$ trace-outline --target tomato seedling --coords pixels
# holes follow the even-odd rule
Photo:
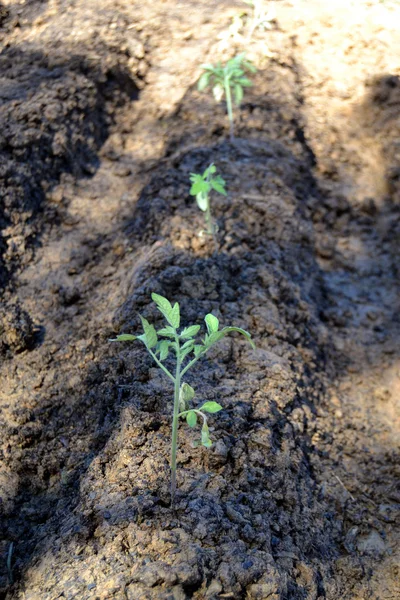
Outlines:
[[[204,64],[200,66],[205,72],[201,76],[198,82],[198,87],[199,91],[203,91],[211,85],[214,97],[218,103],[225,95],[230,127],[230,136],[232,142],[234,138],[234,123],[232,101],[232,93],[234,98],[236,105],[240,106],[244,93],[243,88],[252,86],[252,82],[245,76],[246,71],[253,73],[257,71],[256,67],[249,61],[245,59],[245,53],[242,53],[227,61],[224,67],[219,61],[216,66],[209,64]]]
[[[265,0],[242,0],[253,9],[252,13],[252,17],[249,24],[249,31],[247,39],[249,43],[254,32],[257,28],[268,29],[272,29],[272,23],[276,20],[276,16],[274,8],[267,8]]]
[[[145,318],[140,317],[144,332],[140,335],[122,334],[109,341],[141,341],[152,358],[164,373],[174,384],[174,397],[172,421],[171,456],[171,506],[174,505],[176,486],[176,464],[178,437],[178,427],[179,419],[184,417],[189,427],[196,427],[198,417],[202,420],[201,437],[195,444],[209,448],[212,444],[209,435],[209,429],[207,421],[207,414],[213,414],[222,410],[222,406],[215,401],[208,401],[197,407],[191,405],[195,393],[193,388],[183,380],[184,375],[219,341],[229,333],[237,332],[243,335],[249,342],[251,347],[256,348],[249,333],[242,328],[229,326],[219,329],[219,320],[213,315],[208,313],[205,317],[207,332],[201,342],[195,340],[200,330],[200,325],[189,325],[178,331],[180,324],[180,308],[178,303],[172,304],[163,296],[153,293],[152,298],[158,309],[165,318],[167,325],[157,331]],[[175,356],[175,366],[174,375],[164,363],[171,353]]]
[[[211,191],[214,190],[219,193],[226,196],[225,181],[220,175],[215,175],[217,169],[213,163],[205,170],[203,174],[191,173],[190,176],[190,181],[192,184],[190,190],[190,194],[196,197],[197,206],[205,213],[206,232],[215,238],[216,228],[211,215],[211,209],[209,196]]]

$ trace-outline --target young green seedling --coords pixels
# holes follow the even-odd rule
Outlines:
[[[190,181],[192,184],[190,190],[190,194],[196,197],[197,206],[205,213],[205,221],[207,229],[207,233],[212,235],[215,240],[216,229],[211,215],[211,211],[209,195],[212,190],[226,196],[225,183],[224,179],[219,175],[215,175],[217,169],[213,163],[205,170],[203,174],[191,173],[190,176]]]
[[[200,325],[190,325],[180,330],[180,308],[178,302],[173,305],[165,298],[153,292],[152,297],[158,308],[168,324],[157,331],[147,320],[140,316],[144,332],[140,335],[121,334],[111,341],[129,341],[140,340],[152,358],[174,385],[174,398],[172,420],[171,458],[171,505],[174,505],[176,486],[176,465],[179,418],[184,417],[191,428],[196,426],[198,417],[202,419],[201,437],[196,444],[209,448],[212,444],[210,439],[207,418],[208,413],[218,413],[223,407],[215,401],[208,401],[197,407],[191,406],[195,393],[192,387],[183,380],[184,375],[219,341],[231,332],[239,332],[248,340],[251,346],[256,348],[249,333],[238,327],[225,327],[219,330],[219,321],[213,314],[207,314],[204,319],[207,327],[207,332],[201,341],[195,341],[200,329]],[[171,353],[175,356],[175,365],[174,374],[170,371],[165,362]]]
[[[265,29],[271,29],[272,27],[271,23],[275,20],[276,16],[273,8],[270,9],[266,7],[265,0],[242,0],[251,7],[252,7],[253,11],[252,17],[249,26],[249,31],[247,39],[248,43],[249,42],[255,30],[259,27]]]
[[[234,124],[232,102],[232,92],[237,106],[240,106],[244,95],[243,88],[250,87],[253,83],[245,76],[246,70],[253,74],[257,70],[251,62],[245,59],[245,53],[241,53],[228,61],[224,67],[220,62],[215,66],[211,64],[204,64],[200,67],[205,70],[198,82],[198,87],[199,91],[204,91],[208,86],[212,86],[213,95],[218,103],[225,94],[228,115],[230,124],[230,139],[234,140]]]

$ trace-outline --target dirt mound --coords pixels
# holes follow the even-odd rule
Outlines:
[[[124,588],[129,598],[209,597],[221,593],[239,597],[247,590],[249,597],[260,598],[267,594],[301,596],[310,586],[319,589],[318,572],[309,565],[315,555],[328,559],[334,555],[334,533],[341,525],[325,518],[327,507],[315,497],[316,482],[309,465],[309,440],[315,428],[312,399],[321,387],[312,371],[323,355],[325,332],[316,315],[321,293],[306,203],[312,178],[304,175],[304,166],[278,144],[241,143],[233,147],[227,144],[183,155],[179,169],[165,168],[145,188],[133,222],[132,241],[146,256],[129,280],[126,301],[113,320],[119,330],[137,330],[139,310],[148,319],[156,317],[149,300],[152,290],[179,301],[185,321],[198,322],[210,310],[224,323],[242,326],[253,333],[259,350],[251,352],[241,340],[226,340],[210,359],[202,362],[201,386],[195,374],[187,379],[198,390],[199,400],[219,400],[225,409],[213,423],[214,448],[209,452],[190,448],[191,435],[181,428],[179,487],[176,513],[169,509],[169,487],[170,387],[138,347],[114,347],[111,351],[120,360],[119,375],[112,372],[115,361],[103,358],[101,369],[103,384],[92,378],[91,398],[111,377],[120,393],[121,424],[80,481],[80,502],[63,522],[63,534],[56,524],[61,515],[53,515],[56,537],[63,536],[63,549],[58,555],[56,569],[47,567],[48,543],[43,543],[36,563],[41,579],[35,581],[44,594],[65,590],[67,580],[75,582],[68,593],[82,595],[92,583],[90,563],[104,557],[104,579],[95,586],[106,587],[110,594]],[[180,188],[191,170],[202,166],[210,150],[223,171],[230,189],[235,190],[226,206],[214,206],[220,223],[221,250],[213,254],[211,242],[201,241],[197,257],[199,225],[193,200],[188,207]],[[84,546],[88,571],[76,579],[74,558]],[[296,560],[299,577],[287,579],[285,572]],[[125,574],[127,561],[134,560],[128,581]],[[247,186],[249,181],[257,181],[257,192]],[[277,223],[279,189],[279,228]]]
[[[110,13],[102,14],[93,25],[89,39],[71,41],[69,35],[76,25],[74,12],[68,9],[60,25],[47,20],[45,29],[32,41],[30,37],[31,26],[41,29],[44,4],[31,3],[22,11],[12,7],[1,14],[15,18],[8,23],[9,35],[0,56],[1,75],[0,82],[0,192],[2,199],[0,210],[0,284],[3,292],[16,269],[29,264],[33,256],[33,249],[40,244],[40,236],[44,228],[57,227],[65,219],[67,202],[60,191],[52,192],[60,180],[71,183],[78,176],[92,176],[99,164],[98,150],[107,138],[118,108],[137,98],[147,67],[143,45],[136,35],[123,40],[119,30],[105,39],[100,34],[113,17]],[[16,26],[22,31],[18,38],[13,32]]]
[[[2,216],[3,283],[13,274],[0,315],[1,490],[0,597],[9,600],[50,600],[56,597],[102,600],[190,599],[347,600],[397,598],[398,551],[398,340],[400,335],[397,245],[400,222],[396,188],[398,76],[388,49],[392,34],[380,29],[386,10],[371,1],[361,14],[352,5],[342,12],[316,1],[272,3],[279,9],[268,30],[255,35],[248,54],[260,67],[240,109],[235,111],[237,140],[228,144],[226,108],[194,90],[200,62],[222,57],[244,44],[225,28],[237,11],[225,3],[154,3],[49,0],[9,6],[3,34],[1,103],[5,201]],[[140,330],[139,313],[158,324],[159,316],[149,298],[153,291],[180,303],[183,324],[200,323],[207,312],[213,312],[223,325],[237,325],[251,331],[257,345],[255,352],[238,336],[227,337],[187,376],[198,401],[217,400],[224,410],[210,418],[212,449],[193,449],[194,433],[181,423],[176,509],[170,509],[169,470],[172,389],[139,344],[109,344],[114,333]],[[203,170],[213,161],[226,181],[229,196],[212,198],[212,211],[218,227],[215,241],[200,233],[205,224],[189,191],[189,173]],[[382,72],[371,79],[371,64]]]

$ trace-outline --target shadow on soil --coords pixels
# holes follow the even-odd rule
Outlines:
[[[94,174],[99,164],[98,150],[107,138],[114,121],[113,110],[124,103],[138,98],[138,89],[126,69],[113,67],[104,73],[100,65],[95,64],[85,56],[68,53],[67,47],[54,58],[48,53],[38,50],[7,47],[0,54],[1,75],[0,106],[2,117],[0,125],[0,150],[2,161],[0,172],[0,192],[3,199],[0,215],[0,229],[3,233],[0,239],[0,284],[4,288],[14,269],[29,262],[32,257],[31,248],[38,246],[43,227],[60,224],[63,218],[63,210],[48,202],[53,187],[65,173],[75,177]]]

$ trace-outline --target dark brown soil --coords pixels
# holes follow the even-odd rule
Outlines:
[[[400,9],[396,3],[339,3],[342,9],[315,1],[270,1],[270,29],[256,32],[246,47],[258,70],[236,117],[237,138],[229,143],[225,108],[195,89],[201,62],[227,58],[243,48],[246,39],[228,29],[233,16],[247,10],[244,4],[160,0],[151,4],[120,0],[50,0],[0,4],[0,190],[0,285],[0,378],[0,598],[7,600],[124,600],[249,599],[265,600],[394,600],[399,597],[399,445],[400,339],[398,245],[400,234],[400,70],[398,66]],[[235,336],[221,342],[187,378],[199,399],[220,401],[224,410],[211,418],[212,449],[192,449],[195,434],[181,423],[176,508],[170,509],[169,472],[172,388],[139,344],[109,344],[108,339],[118,332],[137,332],[140,315],[159,323],[150,295],[154,291],[180,303],[183,324],[198,323],[211,310],[223,324],[243,327],[253,334],[257,351]],[[189,193],[189,173],[204,170],[213,160],[227,183],[228,197],[213,197],[213,211],[218,225],[217,244],[200,235],[203,219]]]

